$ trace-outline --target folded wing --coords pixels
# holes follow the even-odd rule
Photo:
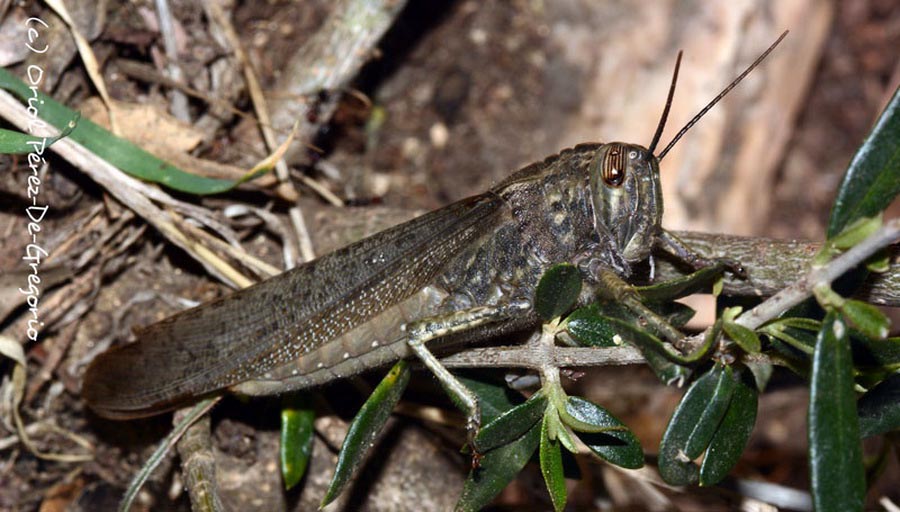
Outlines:
[[[154,415],[244,381],[261,376],[361,324],[393,304],[403,300],[434,279],[447,263],[473,240],[490,230],[501,212],[502,200],[492,193],[468,198],[367,238],[228,297],[187,310],[137,332],[137,342],[103,353],[91,364],[85,376],[81,395],[98,414],[116,419]]]

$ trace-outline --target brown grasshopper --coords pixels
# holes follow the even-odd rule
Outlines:
[[[696,268],[711,264],[661,227],[663,208],[658,163],[689,129],[773,50],[787,32],[682,128],[657,157],[655,153],[671,104],[681,58],[679,53],[663,114],[649,147],[619,142],[582,144],[524,168],[482,194],[455,203],[352,244],[247,289],[175,315],[137,332],[137,342],[107,351],[94,361],[85,374],[82,395],[93,410],[108,418],[131,418],[157,414],[228,389],[250,395],[273,394],[322,384],[411,356],[419,357],[469,415],[470,433],[479,426],[477,398],[429,351],[535,326],[540,322],[532,303],[537,282],[548,268],[559,262],[574,262],[586,283],[579,302],[593,301],[599,293],[619,299],[654,325],[668,342],[676,343],[682,335],[635,299],[628,280],[633,265],[649,258],[652,248],[661,247]]]

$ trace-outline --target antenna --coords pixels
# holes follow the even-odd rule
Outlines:
[[[778,39],[767,48],[758,58],[702,109],[682,128],[662,151],[658,156],[658,160],[662,160],[680,138],[692,127],[717,103],[735,87],[742,80],[765,59],[786,36],[789,31],[785,31],[780,35]],[[668,103],[663,115],[668,111]],[[655,144],[657,137],[654,137]],[[674,89],[674,80],[672,86]]]
[[[649,155],[653,155],[665,126],[672,102],[683,53],[683,51],[679,50],[671,83],[664,109],[662,115],[651,143],[648,148]]]

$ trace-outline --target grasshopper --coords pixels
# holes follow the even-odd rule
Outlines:
[[[101,416],[122,419],[154,415],[227,390],[250,395],[267,395],[319,385],[405,358],[418,357],[467,414],[470,434],[477,429],[480,416],[475,396],[442,365],[430,349],[456,346],[537,325],[541,322],[533,307],[534,292],[541,275],[555,263],[573,262],[586,282],[578,302],[587,304],[600,294],[617,299],[653,324],[668,342],[675,343],[683,335],[641,304],[628,282],[632,266],[649,258],[653,247],[663,248],[695,268],[711,264],[661,227],[662,205],[659,162],[686,132],[775,48],[787,31],[682,128],[657,156],[656,150],[671,105],[681,59],[679,52],[663,113],[649,147],[621,142],[582,144],[521,169],[488,190],[352,244],[254,286],[178,314],[138,331],[137,342],[110,350],[96,358],[86,372],[82,393],[89,406]],[[740,274],[739,266],[731,264],[730,271]]]

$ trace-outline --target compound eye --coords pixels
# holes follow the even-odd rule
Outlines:
[[[626,150],[620,145],[614,143],[610,148],[604,158],[601,170],[601,177],[606,185],[613,187],[617,187],[621,186],[625,178],[626,160]]]

